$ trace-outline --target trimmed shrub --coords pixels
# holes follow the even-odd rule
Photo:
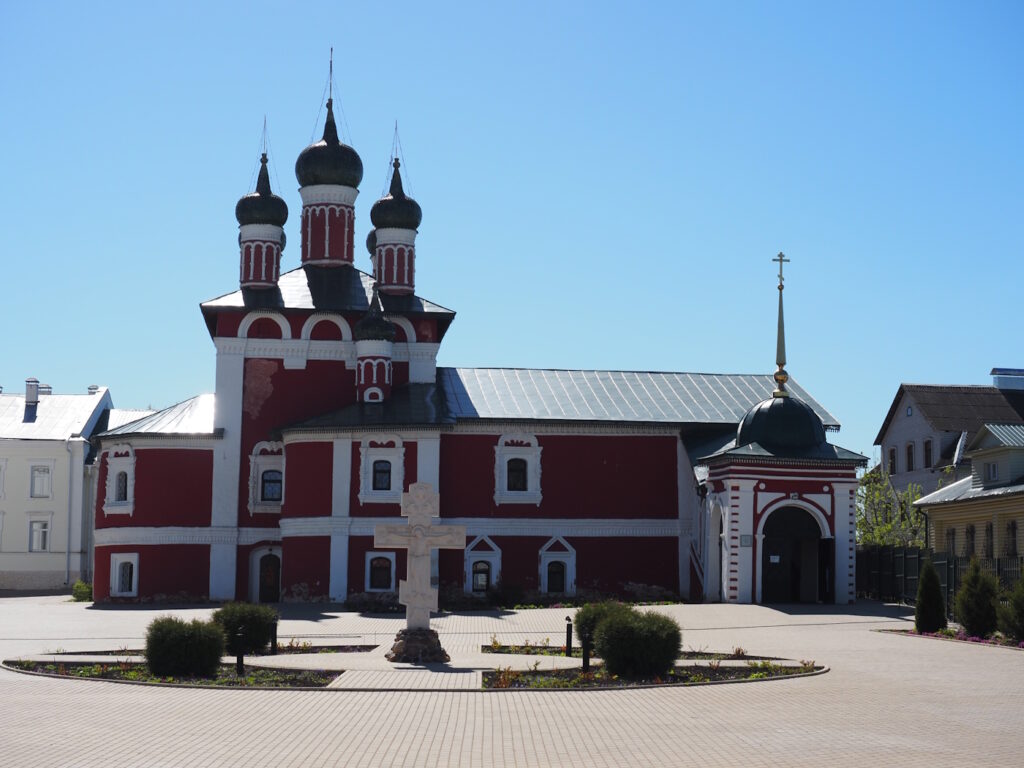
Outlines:
[[[930,560],[925,560],[920,573],[915,606],[915,631],[919,633],[932,633],[947,627],[947,622],[945,606],[938,574],[934,566]]]
[[[595,632],[595,648],[599,656],[604,660],[606,669],[612,674],[632,678],[645,678],[663,674],[672,668],[679,653],[681,642],[681,631],[677,622],[661,614],[628,610],[612,612],[598,623]]]
[[[224,637],[222,628],[214,622],[204,622],[197,619],[187,623],[175,617],[159,617],[151,622],[147,630],[145,655],[148,667],[153,674],[164,677],[188,676],[209,677],[215,676],[224,652]]]
[[[1014,587],[1007,596],[1008,601],[1007,605],[999,605],[997,613],[999,629],[1019,643],[1024,641],[1024,578],[1017,581]]]
[[[997,629],[997,619],[996,610],[998,591],[998,583],[993,575],[982,571],[977,558],[972,558],[967,574],[955,598],[956,617],[968,636],[986,638]]]
[[[228,655],[255,653],[266,649],[272,638],[274,626],[278,619],[278,613],[269,606],[239,602],[226,604],[212,614],[212,619],[223,629]]]
[[[633,609],[629,606],[615,601],[604,601],[606,602],[589,603],[578,609],[574,618],[574,628],[576,636],[581,643],[588,641],[593,642],[598,625],[610,615],[620,612],[632,613]]]
[[[93,590],[92,585],[79,579],[74,584],[72,587],[72,595],[75,602],[89,602],[93,601]]]

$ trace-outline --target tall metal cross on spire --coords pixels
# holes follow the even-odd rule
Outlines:
[[[334,46],[330,47],[329,60],[329,99],[333,99],[333,47]]]
[[[779,252],[778,256],[771,260],[779,263],[779,272],[778,276],[779,280],[779,287],[781,291],[784,282],[783,271],[783,264],[790,262],[790,259],[786,258],[783,252]]]

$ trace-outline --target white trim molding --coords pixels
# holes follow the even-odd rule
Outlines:
[[[133,515],[136,458],[134,448],[129,444],[124,443],[111,446],[105,450],[106,455],[107,471],[103,511],[105,515],[122,514]],[[125,499],[118,500],[118,476],[122,473],[126,475]]]
[[[489,587],[493,587],[501,581],[501,549],[487,536],[482,535],[477,537],[465,548],[464,561],[464,592],[469,593],[474,593],[473,576],[473,563],[483,562],[488,564],[490,571]]]
[[[249,459],[250,463],[248,507],[251,516],[257,513],[266,514],[280,514],[284,500],[285,486],[283,443],[270,441],[261,441],[255,445]],[[280,500],[264,500],[262,494],[262,480],[263,474],[268,471],[278,471],[281,475],[281,489]]]
[[[358,496],[360,504],[373,503],[400,503],[404,484],[404,459],[405,449],[401,437],[392,434],[370,437],[365,437],[360,443],[360,484]],[[375,461],[389,461],[391,466],[389,488],[385,490],[373,490],[373,466]]]
[[[110,558],[110,597],[138,597],[139,569],[139,553],[111,553]],[[132,569],[131,573],[132,581],[130,588],[125,591],[120,590],[120,571],[123,565],[130,565]]]
[[[494,501],[496,505],[505,504],[533,504],[539,507],[542,500],[541,485],[541,455],[542,449],[539,445],[536,436],[531,434],[503,434],[499,438],[495,447],[495,480]],[[526,488],[522,490],[508,490],[508,463],[515,459],[526,461]]]
[[[558,594],[574,595],[576,590],[576,550],[561,536],[555,536],[548,540],[540,550],[538,558],[540,592],[549,593],[548,576],[549,566],[554,563],[562,563],[564,567],[565,581],[565,591]],[[565,548],[555,550],[551,548],[557,545]]]
[[[253,310],[246,314],[239,326],[238,335],[239,338],[248,338],[248,333],[251,328],[258,320],[266,318],[275,322],[278,326],[281,332],[281,340],[288,340],[292,339],[291,328],[286,318],[279,313],[267,310]]]
[[[316,312],[309,316],[304,323],[300,333],[300,339],[310,341],[312,333],[316,325],[322,322],[326,322],[335,325],[338,329],[342,337],[342,341],[351,342],[353,338],[351,328],[347,320],[339,314],[320,312]]]

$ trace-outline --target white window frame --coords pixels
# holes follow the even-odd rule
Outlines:
[[[541,457],[542,449],[539,445],[536,436],[527,434],[506,434],[500,436],[495,447],[495,482],[494,501],[496,505],[505,504],[532,504],[539,506],[542,500],[541,483]],[[508,480],[507,473],[508,461],[515,458],[525,459],[527,463],[527,489],[523,491],[511,491],[507,490]]]
[[[397,592],[396,559],[396,554],[393,552],[379,551],[368,551],[365,556],[364,579],[364,592]],[[371,588],[370,583],[370,566],[372,560],[381,557],[388,559],[391,565],[391,578],[390,587],[386,589],[380,588]]]
[[[139,553],[111,553],[110,558],[110,597],[137,597],[139,580]],[[133,568],[132,575],[132,586],[130,591],[125,592],[119,591],[119,576],[120,566],[124,563],[131,563]]]
[[[261,441],[254,446],[249,458],[250,462],[248,509],[251,516],[257,513],[264,514],[280,514],[285,498],[285,468],[284,445],[279,441]],[[262,478],[264,471],[275,470],[281,472],[281,501],[264,501],[262,497]]]
[[[501,549],[487,536],[478,536],[465,548],[464,561],[464,591],[468,594],[481,594],[473,592],[472,577],[472,567],[475,562],[486,562],[490,565],[491,577],[490,581],[492,588],[500,582],[501,576]],[[491,551],[484,549],[476,552],[475,548],[481,544],[491,547]]]
[[[553,562],[561,562],[565,563],[566,581],[566,588],[564,592],[557,594],[576,595],[576,550],[562,537],[552,537],[541,549],[539,555],[539,576],[540,592],[548,593],[547,577],[549,564]],[[551,551],[551,547],[558,543],[566,549]]]
[[[106,451],[107,457],[107,470],[105,496],[103,511],[105,515],[122,514],[133,515],[134,507],[135,474],[136,458],[133,447],[126,444],[120,444],[110,448]],[[120,472],[125,472],[127,476],[127,498],[123,501],[117,501],[117,477]],[[119,456],[115,454],[128,454]]]
[[[53,498],[53,490],[55,467],[55,460],[51,459],[33,459],[28,462],[29,466],[28,498],[32,500],[45,499],[49,499]],[[46,468],[49,479],[47,491],[46,495],[34,495],[34,484],[35,470],[38,468]]]
[[[30,553],[48,553],[53,551],[52,538],[54,532],[53,521],[53,512],[35,512],[27,514],[27,531],[28,535],[26,551]],[[33,523],[44,523],[46,526],[46,546],[40,549],[33,549]]]
[[[984,480],[986,483],[991,482],[997,482],[999,479],[998,462],[994,461],[992,462],[984,462]]]
[[[400,503],[404,486],[404,460],[405,450],[403,442],[399,437],[392,435],[363,438],[360,447],[360,480],[358,497],[360,504],[373,503]],[[373,463],[381,460],[391,461],[391,488],[387,490],[373,490]],[[391,442],[394,446],[387,446]]]

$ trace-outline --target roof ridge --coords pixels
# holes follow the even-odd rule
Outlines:
[[[616,368],[572,368],[501,366],[437,366],[441,369],[454,370],[522,371],[576,372],[635,373],[681,375],[694,375],[714,377],[760,376],[771,378],[771,373],[734,373],[691,371],[626,369]]]

